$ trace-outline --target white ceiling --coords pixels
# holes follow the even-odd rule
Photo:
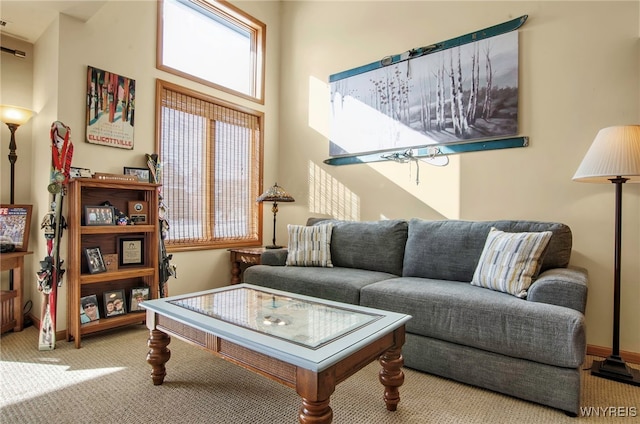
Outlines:
[[[5,27],[0,27],[0,34],[9,36],[23,40],[33,44],[50,24],[55,20],[60,12],[86,22],[90,18],[108,1],[104,0],[81,0],[67,1],[45,0],[0,0],[0,18],[7,23]]]

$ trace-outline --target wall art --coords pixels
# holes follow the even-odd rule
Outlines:
[[[88,66],[87,73],[86,114],[86,141],[90,143],[125,149],[133,149],[134,145],[135,90],[135,80],[106,71]]]
[[[524,23],[526,16],[512,22],[499,33],[499,25],[493,35],[474,38],[447,47],[444,42],[409,51],[406,55],[390,56],[376,63],[335,74],[330,76],[331,101],[330,108],[330,156],[340,156],[464,142],[513,136],[518,133],[518,31],[512,31]]]

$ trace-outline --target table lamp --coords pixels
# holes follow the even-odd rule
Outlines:
[[[603,361],[594,361],[590,374],[609,379],[630,384],[640,386],[640,371],[628,367],[620,355],[619,349],[621,264],[622,208],[622,187],[624,183],[640,183],[640,125],[608,127],[600,130],[575,174],[572,180],[581,182],[598,183],[613,183],[615,187],[615,235],[614,258],[614,302],[612,354]]]
[[[268,249],[276,249],[284,247],[276,245],[276,217],[278,210],[278,202],[295,202],[294,198],[289,194],[281,187],[276,183],[257,198],[257,202],[273,202],[272,210],[273,216],[273,234],[272,245],[268,246],[264,246]]]

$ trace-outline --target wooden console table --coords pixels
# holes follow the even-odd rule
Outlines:
[[[14,279],[13,281],[14,285],[13,290],[1,291],[1,304],[0,308],[1,322],[1,326],[0,333],[4,333],[12,329],[17,332],[23,330],[23,297],[24,275],[24,256],[34,253],[30,251],[28,252],[13,252],[0,254],[0,261],[1,271],[6,271],[13,270]]]
[[[261,255],[266,249],[263,247],[251,247],[247,248],[237,248],[227,249],[230,253],[230,259],[232,264],[231,275],[232,273],[231,284],[237,284],[241,282],[240,276],[242,271],[242,265],[250,266],[253,265],[257,265],[261,263]]]

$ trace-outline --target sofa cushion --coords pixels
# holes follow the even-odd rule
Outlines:
[[[333,225],[329,222],[328,224],[312,226],[288,225],[288,253],[286,263],[287,266],[304,266],[327,267],[332,267],[330,247],[332,229]]]
[[[384,272],[394,274],[398,276],[402,275],[403,262],[407,237],[408,223],[404,220],[358,221],[349,221],[314,219],[309,219],[307,225],[317,225],[329,222],[333,223],[333,227],[331,243],[331,255],[333,266],[338,267],[357,268],[365,270]]]
[[[513,233],[504,232],[492,227],[490,231],[473,277],[471,284],[482,287],[511,294],[517,297],[523,298],[527,296],[527,291],[533,280],[537,277],[545,251],[552,234],[550,231]]]
[[[419,277],[466,282],[471,282],[491,226],[506,232],[534,232],[549,231],[553,233],[541,266],[541,272],[553,268],[566,268],[571,255],[572,237],[570,228],[564,224],[559,223],[528,221],[466,221],[452,220],[430,221],[412,218],[409,222],[408,237],[404,261],[403,276]]]
[[[246,269],[243,274],[243,282],[284,291],[353,304],[359,304],[361,288],[372,283],[396,277],[394,274],[350,268],[335,267],[331,268],[300,267],[256,265]]]
[[[562,367],[577,367],[583,362],[586,347],[584,315],[573,309],[523,300],[508,294],[472,286],[467,282],[457,282],[428,279],[402,277],[367,285],[361,289],[360,305],[409,314],[413,318],[405,324],[407,332],[514,357]]]

